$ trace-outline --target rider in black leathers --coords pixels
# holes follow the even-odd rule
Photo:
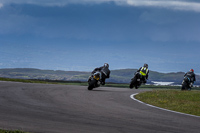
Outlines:
[[[187,74],[186,72],[184,76],[185,77],[189,78],[190,81],[190,85],[188,86],[192,87],[194,83],[195,80],[196,82],[195,73],[194,75],[194,70],[192,69],[191,68],[189,72],[188,70]]]
[[[92,75],[96,72],[98,71],[102,73],[101,75],[101,79],[100,80],[102,85],[105,85],[105,79],[110,77],[109,63],[108,65],[108,63],[104,63],[104,66],[96,68],[92,71]]]

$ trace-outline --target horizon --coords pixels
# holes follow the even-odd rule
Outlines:
[[[31,69],[44,70],[45,71],[46,70],[55,71],[59,71],[74,72],[93,72],[91,71],[77,71],[79,70],[75,71],[77,70],[72,71],[62,70],[58,70],[46,69],[32,68],[0,68],[1,69]],[[149,71],[161,73],[165,74],[174,73],[181,73],[179,72],[183,73],[187,73],[182,71],[172,72],[161,72],[154,70],[149,70]],[[110,71],[123,70],[131,70],[129,69],[134,70],[139,70],[135,68],[123,68],[121,69],[110,69]],[[195,73],[194,71],[195,75],[199,75],[200,77],[200,74],[199,73]]]

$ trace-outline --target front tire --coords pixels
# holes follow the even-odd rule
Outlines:
[[[132,88],[134,87],[132,81],[129,86],[130,89],[134,89]]]
[[[88,85],[88,90],[93,90],[93,87],[89,86]]]
[[[182,90],[187,90],[187,86],[186,88],[187,84],[185,81],[182,85],[181,91]]]
[[[94,79],[89,82],[88,90],[93,90],[94,86],[95,88],[96,80],[95,81]]]
[[[133,89],[134,85],[135,82],[136,84],[136,78],[134,77],[131,81],[129,87],[131,89]]]

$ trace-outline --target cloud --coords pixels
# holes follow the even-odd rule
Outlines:
[[[5,4],[31,4],[43,6],[64,6],[70,4],[97,4],[105,2],[114,1],[112,0],[14,0],[16,1],[10,0],[0,0],[0,3]]]
[[[140,6],[155,7],[167,8],[177,10],[182,10],[191,11],[200,12],[200,3],[198,2],[192,2],[182,1],[172,0],[168,1],[160,0],[142,0],[144,1],[138,0],[126,0],[126,2],[128,5],[135,6]]]
[[[4,4],[9,4],[13,3],[18,4],[34,4],[44,6],[64,6],[70,4],[99,4],[104,3],[113,2],[118,5],[123,6],[127,5],[131,6],[142,7],[140,6],[153,7],[167,8],[169,9],[178,10],[191,11],[200,12],[200,2],[198,2],[194,0],[192,1],[190,0],[186,1],[188,0],[181,1],[183,0],[48,0],[48,3],[47,0],[19,0],[15,1],[11,0],[0,0],[0,9],[3,5]]]
[[[0,8],[4,7],[2,6],[4,5],[0,3]]]

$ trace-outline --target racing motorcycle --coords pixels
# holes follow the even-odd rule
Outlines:
[[[88,90],[93,90],[93,88],[99,87],[101,83],[100,81],[101,77],[101,72],[97,72],[95,73],[91,76],[89,77],[88,82]]]
[[[138,72],[136,72],[134,76],[131,80],[129,87],[131,89],[135,87],[135,89],[138,89],[143,82],[142,79],[141,81],[142,75]]]
[[[184,77],[183,81],[182,82],[182,86],[181,90],[191,90],[192,85],[191,81],[189,77]]]

